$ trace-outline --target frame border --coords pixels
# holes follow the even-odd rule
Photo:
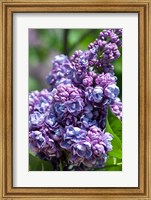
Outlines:
[[[151,126],[148,121],[151,119],[151,106],[150,108],[151,96],[149,90],[151,86],[149,79],[151,76],[151,46],[149,38],[151,30],[151,13],[151,0],[135,0],[135,3],[131,0],[94,0],[93,3],[89,0],[61,0],[57,1],[53,0],[44,0],[43,2],[34,0],[2,0],[0,3],[1,20],[0,27],[2,31],[0,35],[1,46],[0,51],[0,89],[1,93],[0,104],[0,123],[1,127],[0,142],[0,174],[2,178],[0,181],[0,198],[3,199],[5,198],[10,199],[44,199],[86,199],[88,200],[93,198],[94,200],[107,198],[108,199],[151,199],[151,183],[151,139],[149,134]],[[15,188],[12,186],[13,174],[13,158],[12,154],[13,144],[13,30],[13,14],[18,12],[24,12],[28,13],[32,12],[36,13],[57,12],[85,12],[89,13],[96,12],[110,12],[114,13],[118,12],[121,13],[126,12],[128,13],[133,12],[138,13],[139,17],[139,62],[139,131],[139,186],[136,188],[102,188],[47,188]]]

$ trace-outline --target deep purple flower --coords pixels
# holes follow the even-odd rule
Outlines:
[[[120,57],[120,53],[118,49],[118,46],[114,43],[109,43],[105,45],[104,50],[103,59],[104,57],[103,63],[109,63],[116,60]]]
[[[77,121],[78,121],[77,117],[71,114],[68,114],[64,116],[61,120],[61,124],[65,125],[63,126],[67,126],[71,125],[76,126],[77,125]]]

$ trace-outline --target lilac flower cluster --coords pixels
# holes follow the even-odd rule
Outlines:
[[[58,163],[63,162],[64,164],[63,168],[68,170],[72,165],[75,170],[80,169],[81,166],[84,171],[85,170],[103,167],[106,161],[108,152],[112,150],[111,140],[113,138],[111,134],[106,132],[105,130],[107,111],[109,107],[114,114],[122,121],[122,103],[118,97],[119,93],[119,89],[116,82],[117,78],[114,74],[114,69],[112,62],[116,60],[120,57],[120,53],[119,48],[122,44],[121,39],[122,29],[109,29],[101,32],[96,40],[88,46],[88,50],[84,51],[75,51],[73,55],[69,58],[64,55],[56,56],[52,63],[52,68],[47,78],[47,82],[50,86],[49,90],[44,89],[41,92],[35,91],[29,94],[29,141],[31,149],[38,155],[42,155],[42,159],[51,161],[55,158]]]

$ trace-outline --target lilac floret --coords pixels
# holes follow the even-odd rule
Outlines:
[[[66,102],[65,105],[69,113],[73,114],[74,115],[78,115],[78,113],[80,113],[83,109],[84,104],[82,100],[81,102],[81,98],[78,99],[77,97],[77,99],[69,101]]]
[[[117,99],[113,99],[115,100],[111,102],[110,107],[112,112],[121,120],[122,120],[122,103],[120,99],[119,98],[115,98]]]
[[[68,79],[68,82],[72,79],[74,74],[74,70],[70,62],[67,57],[68,56],[62,55],[58,56],[56,56],[52,63],[52,69],[47,78],[47,83],[52,86],[54,87],[55,86],[59,85],[61,83],[65,83],[65,80]]]
[[[33,128],[37,127],[41,127],[44,122],[45,118],[45,114],[42,114],[36,111],[34,112],[30,115],[30,119],[28,120],[30,120],[30,124],[28,125],[30,125],[30,129]]]
[[[52,157],[60,157],[60,151],[56,145],[53,139],[49,138],[45,131],[44,130],[41,130],[37,131],[31,131],[29,134],[29,139],[30,145],[33,151],[37,153],[42,152],[48,160],[51,160]]]
[[[92,102],[99,103],[102,101],[103,95],[103,88],[99,86],[94,87],[96,88],[91,87],[87,87],[86,90],[85,94],[88,100]]]
[[[116,83],[117,77],[116,77],[109,73],[104,74],[103,72],[102,74],[100,74],[96,77],[95,82],[96,84],[102,87],[106,87],[107,85]]]
[[[79,142],[84,139],[86,135],[86,131],[85,130],[81,130],[79,127],[67,126],[65,130],[64,137],[60,144],[61,147],[65,149],[70,150],[72,147],[74,143]]]
[[[116,60],[120,57],[120,53],[116,44],[114,43],[109,43],[105,45],[104,50],[103,59],[104,57],[103,63],[108,63],[112,62]]]
[[[115,99],[119,94],[119,90],[118,86],[114,85],[116,84],[110,84],[112,85],[108,85],[104,90],[104,92],[105,96],[111,99]]]
[[[57,88],[52,91],[53,95],[54,102],[54,106],[59,118],[62,117],[64,117],[65,114],[73,114],[75,116],[79,114],[83,109],[84,105],[83,96],[83,92],[79,89],[73,85],[69,84],[65,85],[63,84],[61,84],[57,86]]]
[[[52,98],[49,91],[45,89],[39,92],[40,91],[37,91],[31,92],[29,95],[29,113],[31,113],[35,110],[41,113],[44,113],[48,111],[46,110],[49,110],[50,105],[52,102]]]

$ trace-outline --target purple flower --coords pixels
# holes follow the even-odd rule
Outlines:
[[[88,61],[89,55],[89,51],[84,51],[78,50],[80,51],[75,51],[74,53],[70,58],[71,63],[75,70],[79,72],[81,72],[87,69],[88,67],[88,63],[89,65]]]
[[[65,105],[60,102],[56,102],[54,105],[55,110],[58,115],[58,117],[62,117],[64,113],[66,113],[67,110]]]
[[[54,107],[56,112],[59,119],[62,118],[68,114],[71,114],[75,116],[79,114],[83,109],[84,105],[83,96],[83,92],[79,89],[73,85],[69,84],[65,85],[64,84],[60,84],[52,91],[52,95],[54,100]]]
[[[83,127],[87,128],[94,125],[97,125],[97,121],[92,118],[93,116],[93,114],[91,113],[83,115],[82,115],[80,119],[81,125],[81,127]]]
[[[105,96],[111,99],[115,99],[119,94],[119,88],[114,84],[110,84],[112,85],[108,85],[104,90],[104,92]]]
[[[78,115],[83,109],[84,103],[82,99],[80,97],[79,99],[68,101],[65,103],[65,105],[69,113],[72,113],[74,115]]]
[[[80,99],[80,97],[82,101],[83,92],[80,89],[76,87],[72,84],[66,84],[68,85],[60,84],[52,91],[53,100],[56,102],[61,102],[63,103],[69,100]]]
[[[117,78],[114,74],[114,61],[120,57],[120,48],[122,44],[121,38],[122,30],[120,29],[108,29],[102,31],[94,42],[89,44],[87,51],[75,51],[73,55],[68,60],[68,56],[62,55],[56,56],[52,63],[52,67],[46,81],[50,86],[49,90],[36,91],[29,93],[29,140],[30,146],[35,153],[42,159],[50,161],[55,166],[54,170],[58,170],[61,162],[64,170],[92,170],[95,168],[100,168],[104,166],[107,159],[108,153],[113,148],[111,143],[112,135],[105,132],[107,112],[108,108],[122,121],[122,102],[118,97],[119,93],[119,89],[116,82]]]
[[[88,72],[84,74],[86,75],[84,75],[82,83],[84,87],[92,86],[94,83],[94,79],[96,78],[97,74],[95,72],[91,71]]]
[[[62,140],[60,144],[62,148],[64,148],[68,150],[70,150],[73,144],[77,142],[79,142],[84,139],[86,135],[86,131],[79,128],[80,127],[67,126],[64,134],[64,140]]]
[[[70,62],[67,57],[68,56],[62,55],[58,56],[56,56],[52,63],[53,66],[52,69],[47,78],[47,82],[49,85],[56,86],[63,82],[65,82],[65,79],[71,80],[72,79],[74,74],[74,70]]]
[[[121,41],[119,37],[122,33],[122,29],[106,29],[108,30],[104,30],[100,33],[99,38],[102,40],[108,41],[116,44],[119,46],[121,46]]]
[[[117,98],[113,100],[110,105],[111,110],[121,121],[122,119],[122,103],[120,99],[118,98]]]
[[[29,112],[31,113],[35,111],[35,110],[41,113],[43,113],[48,112],[46,111],[50,109],[49,108],[52,102],[52,98],[49,91],[45,89],[40,92],[38,91],[31,92],[29,95]]]
[[[103,63],[109,63],[116,60],[120,57],[120,53],[118,49],[118,46],[114,43],[109,43],[105,45],[104,50],[103,59],[104,57]]]
[[[45,118],[45,115],[40,113],[36,111],[34,112],[30,115],[30,128],[39,127],[41,127],[44,122]]]
[[[50,136],[52,137],[54,141],[59,141],[63,138],[64,130],[61,126],[59,127],[52,132],[54,133]]]
[[[100,103],[103,97],[103,88],[99,86],[94,87],[96,88],[88,87],[86,89],[86,93],[85,93],[87,98],[88,98],[89,101],[97,103]]]
[[[61,143],[61,147],[65,148],[66,149],[71,153],[70,162],[76,166],[79,166],[81,163],[87,167],[102,167],[104,164],[107,156],[107,152],[111,150],[112,148],[111,142],[112,138],[112,137],[109,133],[105,133],[102,131],[96,126],[91,126],[88,131],[83,130],[76,127],[70,127],[67,131],[66,133],[64,142]]]
[[[116,60],[120,57],[120,52],[118,48],[120,47],[122,43],[119,37],[120,36],[115,33],[114,29],[109,29],[102,31],[97,39],[92,43],[88,46],[89,52],[89,65],[93,67],[94,69],[96,68],[100,68],[106,73],[110,73],[114,74],[114,68],[112,64],[111,63]]]
[[[105,73],[107,74],[101,73],[103,74],[99,74],[96,78],[95,80],[96,84],[104,88],[105,87],[109,85],[109,84],[113,84],[116,83],[117,78],[111,74],[109,73]]]
[[[50,111],[50,112],[46,119],[46,124],[49,129],[52,130],[56,129],[58,127],[58,123],[55,113],[54,113]]]
[[[94,102],[98,103],[101,102],[101,101],[103,97],[103,91],[102,87],[98,86],[96,86],[93,91],[93,98]]]
[[[78,121],[77,117],[71,114],[68,114],[66,115],[62,118],[61,123],[65,126],[73,125],[73,126],[77,125],[77,121]]]
[[[54,157],[60,157],[60,152],[58,148],[55,144],[54,140],[48,137],[48,136],[44,130],[39,130],[41,131],[31,131],[29,134],[29,139],[30,145],[33,151],[37,153],[41,152],[42,153],[46,156],[44,157],[48,159],[46,160],[51,160],[53,156]]]
[[[84,142],[80,144],[74,144],[73,147],[73,154],[71,158],[70,157],[70,162],[75,164],[78,165],[79,165],[84,162],[85,159],[89,159],[90,158],[92,154],[91,145],[89,142]]]
[[[34,150],[39,151],[39,149],[42,149],[45,145],[46,144],[46,140],[45,139],[40,131],[32,131],[29,136],[30,137],[30,141],[32,144],[32,148],[34,148]]]

